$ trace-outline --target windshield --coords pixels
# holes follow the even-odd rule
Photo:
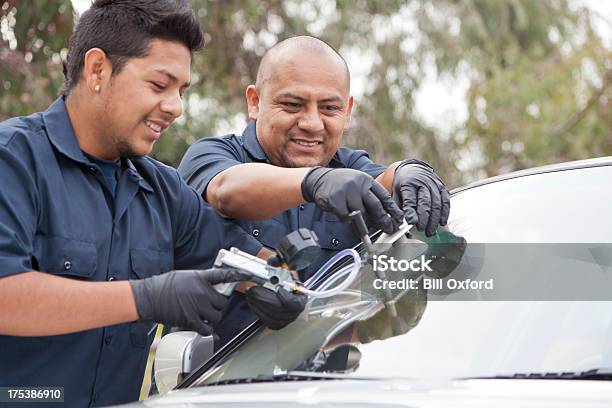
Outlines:
[[[609,166],[527,176],[481,186],[453,196],[449,232],[441,231],[432,240],[415,233],[416,242],[404,239],[385,253],[391,257],[396,250],[411,260],[428,253],[436,266],[430,276],[447,279],[458,275],[476,280],[499,279],[497,290],[456,290],[394,289],[391,294],[372,290],[372,283],[377,277],[371,262],[363,267],[357,280],[344,292],[330,298],[313,300],[298,320],[280,331],[261,329],[232,353],[223,358],[197,380],[194,385],[214,384],[220,381],[275,375],[297,370],[343,373],[361,377],[445,378],[501,375],[516,373],[581,371],[597,367],[612,366],[612,302],[607,301],[612,295],[610,276],[612,260],[612,217],[605,206],[612,201],[612,188],[608,186],[612,172]],[[521,271],[506,268],[509,262],[528,252],[535,253],[539,267]],[[516,290],[517,284],[526,280],[539,285],[534,291]],[[536,274],[541,270],[558,270],[559,275],[543,278]],[[577,277],[585,284],[566,284],[566,277]],[[422,281],[426,275],[416,273],[411,278]],[[604,295],[590,297],[600,287]],[[504,285],[513,291],[499,291]]]

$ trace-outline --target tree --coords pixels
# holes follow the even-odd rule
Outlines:
[[[449,183],[455,186],[475,178],[541,164],[612,154],[611,53],[593,31],[590,12],[583,8],[573,8],[564,0],[443,0],[431,1],[367,0],[345,1],[251,0],[237,1],[192,0],[192,4],[203,25],[207,41],[206,49],[194,58],[192,88],[185,102],[185,116],[155,145],[154,156],[176,166],[187,146],[197,139],[229,130],[237,131],[246,120],[244,89],[254,80],[258,63],[265,50],[276,42],[294,35],[310,34],[323,39],[345,55],[357,56],[365,79],[362,93],[358,96],[351,129],[344,139],[347,145],[367,149],[375,160],[386,163],[406,157],[419,157],[431,162]],[[42,109],[55,95],[61,81],[56,55],[62,55],[71,27],[69,2],[56,0],[34,8],[31,1],[4,1],[2,24],[14,29],[17,47],[12,48],[4,29],[0,52],[0,73],[16,72],[5,67],[19,66],[19,77],[11,77],[0,100],[4,117]],[[470,84],[466,96],[467,120],[450,131],[442,132],[428,124],[415,113],[416,95],[422,85],[425,74],[432,66],[441,77],[467,78]],[[39,49],[48,47],[48,54],[33,53],[30,61],[26,60],[29,49]],[[46,36],[39,32],[48,33],[52,21],[56,30],[53,35]],[[41,21],[48,25],[38,30]],[[44,86],[33,86],[41,80]]]
[[[0,43],[0,120],[19,115],[26,115],[36,111],[44,110],[57,96],[63,83],[61,63],[65,56],[68,40],[73,28],[73,8],[70,0],[49,0],[44,2],[34,0],[0,1],[0,8],[2,12],[0,19],[0,32],[2,37]]]

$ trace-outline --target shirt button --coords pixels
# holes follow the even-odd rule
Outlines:
[[[253,229],[252,234],[254,237],[258,237],[260,234],[260,230],[258,229]]]
[[[112,276],[108,278],[108,281],[114,281],[117,279],[113,276]]]
[[[105,343],[107,346],[111,344],[112,340],[112,336],[107,336],[104,341],[105,341]]]
[[[72,265],[71,261],[68,261],[68,260],[64,262],[64,266],[63,264],[65,270],[70,270],[72,266]]]
[[[303,211],[305,208],[304,204],[300,204],[302,205],[299,205],[299,209]]]
[[[336,238],[332,238],[331,242],[333,246],[338,246],[340,243],[340,241]]]

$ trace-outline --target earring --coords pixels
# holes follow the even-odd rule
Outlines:
[[[94,90],[95,92],[99,92],[100,90],[100,85],[96,85],[94,88]]]

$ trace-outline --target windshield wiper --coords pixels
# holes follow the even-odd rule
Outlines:
[[[466,379],[540,379],[547,380],[545,379],[578,380],[593,380],[608,381],[612,380],[612,368],[597,368],[579,372],[557,372],[535,373],[516,373],[508,375],[486,376],[463,378]]]
[[[209,383],[201,384],[198,386],[212,386],[223,385],[246,384],[254,383],[277,382],[306,381],[335,380],[349,379],[346,375],[339,375],[294,371],[281,374],[267,375],[259,375],[256,377],[252,377],[222,380]],[[368,380],[371,378],[357,377],[352,377],[351,375],[350,380]]]

